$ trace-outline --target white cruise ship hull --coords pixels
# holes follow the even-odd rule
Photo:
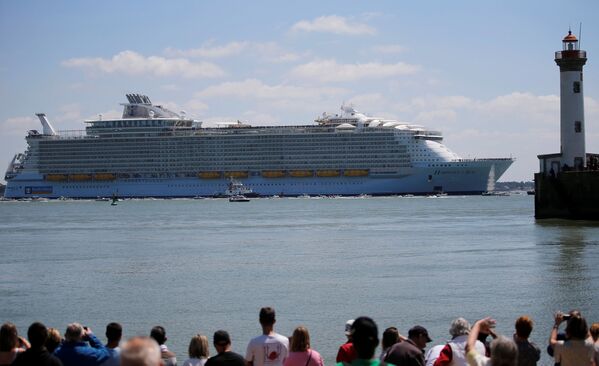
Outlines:
[[[432,166],[412,167],[406,175],[381,174],[358,177],[301,177],[267,178],[257,175],[242,180],[243,184],[261,196],[281,195],[286,196],[313,195],[384,195],[413,194],[420,195],[440,192],[459,195],[472,194],[479,194],[491,189],[496,180],[503,174],[512,163],[512,159],[486,159],[444,163],[444,167]],[[229,181],[225,179],[173,178],[149,178],[119,179],[112,181],[50,182],[43,179],[43,175],[24,172],[9,181],[6,188],[5,197],[10,198],[36,197],[57,198],[63,197],[76,198],[86,198],[109,197],[116,195],[120,197],[149,197],[166,198],[173,197],[220,196],[226,191]]]
[[[272,126],[251,126],[240,122],[224,127],[203,128],[200,122],[192,120],[154,104],[144,95],[128,94],[122,118],[87,120],[85,131],[56,131],[43,113],[37,114],[44,131],[30,130],[26,137],[28,149],[13,158],[5,174],[7,198],[38,197],[56,198],[137,197],[175,197],[222,196],[228,188],[229,178],[236,179],[260,196],[339,195],[382,195],[444,193],[451,194],[479,194],[493,189],[494,184],[511,164],[514,159],[463,159],[442,144],[442,134],[419,125],[367,116],[350,107],[342,106],[343,115],[325,115],[315,120],[318,125]]]

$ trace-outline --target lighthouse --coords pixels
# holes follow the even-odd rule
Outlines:
[[[560,136],[561,148],[559,153],[539,155],[540,169],[535,175],[535,219],[555,218],[599,220],[599,154],[587,153],[585,146],[585,127],[583,93],[583,67],[587,61],[586,52],[580,49],[579,40],[569,31],[562,41],[562,50],[555,52],[555,60],[560,70]]]
[[[567,170],[571,169],[580,170],[586,167],[585,132],[583,91],[583,67],[587,60],[585,51],[579,49],[579,40],[569,31],[562,41],[562,50],[555,52],[555,61],[559,67],[560,71],[560,133],[561,151],[560,164],[562,169]]]

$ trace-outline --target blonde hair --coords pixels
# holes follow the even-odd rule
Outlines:
[[[59,330],[55,328],[48,328],[48,337],[45,343],[45,345],[49,352],[51,353],[59,346],[62,341],[62,337]]]
[[[141,337],[132,337],[123,345],[120,356],[121,366],[157,366],[161,365],[161,352],[158,343],[153,339],[149,337]]]
[[[298,326],[294,331],[291,339],[290,352],[302,352],[307,351],[310,347],[310,337],[307,328],[303,326]]]
[[[208,358],[209,354],[209,346],[208,339],[205,335],[197,334],[196,336],[192,337],[189,345],[188,352],[190,358]]]

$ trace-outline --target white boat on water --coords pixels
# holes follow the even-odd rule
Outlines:
[[[152,103],[146,95],[128,94],[121,118],[98,118],[85,121],[85,130],[60,131],[54,128],[44,113],[38,113],[42,129],[30,130],[26,135],[27,149],[12,159],[5,174],[7,198],[29,198],[33,197],[91,199],[110,196],[115,192],[125,198],[219,196],[242,194],[246,196],[298,195],[323,196],[391,195],[406,194],[424,195],[439,192],[453,194],[479,194],[493,189],[493,185],[513,162],[513,158],[464,159],[445,146],[441,132],[408,122],[367,115],[345,104],[339,114],[321,114],[313,123],[290,126],[254,126],[239,123],[221,127],[203,127],[202,123]],[[252,188],[243,188],[242,182],[231,184],[228,177],[239,179]]]
[[[486,191],[488,192],[484,192],[480,195],[485,196],[510,196],[510,193],[505,191]]]
[[[250,200],[250,199],[242,195],[234,195],[230,197],[229,198],[229,202],[249,202]]]
[[[241,182],[231,177],[226,191],[224,193],[225,196],[230,197],[239,196],[243,196],[247,197],[255,195],[252,189],[246,186]]]

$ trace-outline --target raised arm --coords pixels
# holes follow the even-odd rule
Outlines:
[[[487,333],[491,333],[493,327],[495,327],[496,321],[490,317],[488,317],[477,321],[472,328],[469,334],[466,347],[466,351],[475,350],[475,346],[478,336],[480,332]]]
[[[549,341],[550,346],[553,347],[557,344],[558,341],[557,338],[559,326],[563,321],[563,313],[559,312],[557,312],[554,317],[554,325],[551,331]]]

